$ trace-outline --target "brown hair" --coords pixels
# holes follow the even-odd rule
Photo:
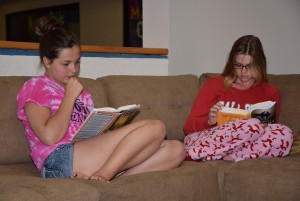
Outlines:
[[[59,53],[61,49],[66,48],[71,48],[74,46],[79,46],[80,48],[80,42],[77,36],[73,33],[63,28],[61,24],[54,20],[50,19],[46,17],[42,17],[38,19],[37,19],[35,23],[35,33],[39,38],[40,40],[39,51],[41,63],[43,61],[43,57],[45,57],[51,61],[54,59],[58,58]]]
[[[235,83],[236,76],[234,67],[234,63],[237,55],[240,54],[248,55],[252,57],[251,64],[251,73],[254,79],[255,83],[255,85],[258,85],[263,82],[267,82],[267,63],[262,44],[259,38],[253,35],[247,35],[241,37],[237,40],[234,43],[228,57],[227,62],[221,75],[225,77],[224,84],[226,88],[229,88],[234,81]]]

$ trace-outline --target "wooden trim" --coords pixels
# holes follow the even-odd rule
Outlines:
[[[0,39],[0,48],[16,49],[31,50],[38,50],[39,46],[38,47],[38,43],[21,42],[5,41],[1,41]]]
[[[91,53],[105,53],[126,54],[136,54],[157,55],[168,55],[168,49],[162,48],[148,48],[128,47],[123,47],[103,46],[99,46],[81,45],[81,50],[82,52]],[[4,41],[0,40],[0,48],[16,49],[29,50],[38,50],[39,46],[39,44],[38,43],[26,42]]]

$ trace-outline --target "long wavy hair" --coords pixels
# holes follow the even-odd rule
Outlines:
[[[254,80],[254,84],[257,85],[261,84],[263,82],[267,82],[267,63],[262,44],[259,38],[253,35],[246,35],[239,38],[239,39],[235,41],[230,52],[225,66],[223,71],[221,75],[225,77],[224,84],[227,89],[236,81],[237,77],[235,71],[234,64],[236,57],[240,54],[247,55],[251,56],[252,59],[250,64],[252,69],[248,69],[251,71],[252,76]]]

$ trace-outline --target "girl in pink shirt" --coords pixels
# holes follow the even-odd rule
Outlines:
[[[68,128],[63,138],[58,142],[52,145],[46,145],[36,136],[34,131],[30,124],[29,120],[26,115],[24,108],[27,102],[30,102],[43,107],[49,108],[52,114],[58,113],[57,112],[64,96],[65,91],[64,87],[60,85],[53,80],[47,75],[41,75],[43,76],[34,77],[27,81],[20,90],[17,97],[18,111],[18,117],[23,123],[26,132],[26,137],[29,143],[30,151],[30,155],[36,166],[39,171],[41,171],[43,164],[45,160],[58,146],[63,144],[70,143],[70,140],[93,108],[93,101],[91,96],[88,91],[84,90],[79,95],[76,99],[74,103],[81,107],[73,107],[70,123]]]
[[[266,60],[261,42],[258,38],[252,35],[240,37],[233,45],[223,72],[220,76],[213,77],[206,81],[197,96],[187,120],[184,126],[184,130],[187,135],[185,138],[184,143],[187,154],[187,160],[216,160],[220,159],[227,160],[236,161],[253,158],[264,157],[281,157],[285,156],[289,153],[293,139],[292,132],[288,127],[280,124],[272,124],[265,126],[257,119],[241,120],[237,120],[223,125],[217,126],[217,113],[223,106],[241,109],[248,109],[249,106],[256,103],[266,101],[276,101],[276,118],[278,118],[280,109],[280,94],[278,89],[273,85],[267,82],[267,77]]]
[[[26,82],[17,95],[18,117],[23,123],[25,130],[25,134],[29,144],[31,157],[43,177],[56,177],[60,178],[75,177],[104,181],[108,181],[117,176],[122,176],[152,171],[165,170],[178,167],[184,159],[185,151],[182,143],[174,140],[165,140],[166,132],[165,126],[160,120],[144,120],[130,124],[105,134],[98,135],[97,137],[71,142],[73,136],[94,106],[92,98],[89,92],[85,90],[77,78],[80,68],[80,46],[78,38],[71,32],[64,29],[56,22],[43,17],[36,22],[36,33],[40,38],[40,58],[45,67],[45,75],[32,78]]]

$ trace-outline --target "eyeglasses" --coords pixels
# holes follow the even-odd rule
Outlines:
[[[246,65],[243,65],[239,63],[234,63],[233,65],[235,69],[239,69],[243,70],[244,67],[247,71],[248,70],[251,69],[251,65],[250,64]]]

